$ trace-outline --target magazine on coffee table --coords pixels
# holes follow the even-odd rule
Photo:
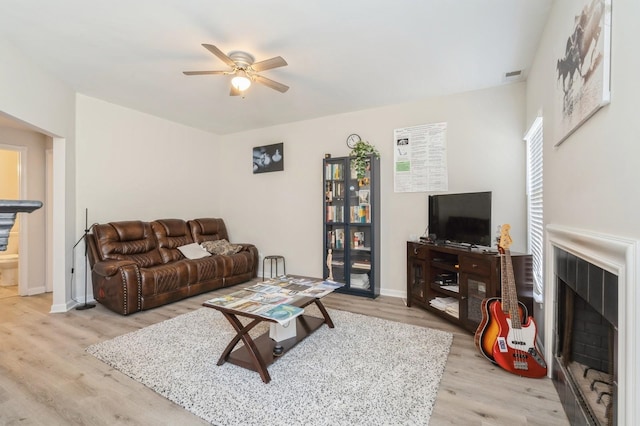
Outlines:
[[[213,305],[225,307],[234,304],[238,303],[241,299],[230,294],[231,295],[228,295],[222,296],[207,300],[205,303]]]
[[[274,306],[270,309],[260,313],[261,316],[275,320],[282,324],[287,322],[292,319],[300,315],[304,312],[304,309],[287,304],[280,304]]]
[[[255,292],[268,293],[275,293],[279,292],[281,287],[277,285],[272,285],[265,282],[261,283],[258,283],[244,289]]]
[[[282,276],[261,283],[257,283],[228,295],[216,297],[206,301],[205,305],[222,307],[256,315],[271,319],[283,324],[303,313],[304,309],[291,305],[297,300],[305,297],[320,298],[330,293],[344,284],[327,280],[322,281],[318,280],[314,281],[306,278],[294,278],[286,276]]]
[[[293,298],[287,294],[281,292],[273,293],[256,292],[252,295],[248,297],[248,299],[254,301],[266,304],[272,304],[279,305],[277,304],[289,303]]]
[[[312,286],[301,292],[297,293],[298,296],[310,297],[321,298],[332,292],[336,289],[343,286],[343,284],[328,280],[316,283]]]

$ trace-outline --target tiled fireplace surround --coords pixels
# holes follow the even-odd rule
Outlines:
[[[547,266],[545,280],[544,337],[545,357],[550,365],[555,353],[554,331],[556,324],[558,276],[555,247],[600,268],[609,273],[617,276],[617,280],[605,280],[603,287],[609,282],[617,283],[618,293],[618,316],[616,373],[617,381],[617,404],[615,417],[618,425],[631,425],[640,424],[640,408],[638,387],[640,386],[640,316],[637,312],[640,308],[640,291],[637,287],[640,258],[640,243],[635,240],[554,225],[547,225],[546,262]],[[553,375],[553,369],[549,368],[549,375]]]

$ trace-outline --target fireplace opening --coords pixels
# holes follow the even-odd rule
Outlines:
[[[617,395],[616,365],[617,349],[617,277],[596,266],[557,248],[556,260],[557,298],[553,375],[555,384],[567,415],[572,424],[585,425],[607,426],[616,424]]]

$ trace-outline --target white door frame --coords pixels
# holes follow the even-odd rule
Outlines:
[[[26,250],[28,239],[28,218],[23,215],[20,218],[21,224],[19,236],[18,265],[19,270],[18,279],[18,295],[23,296],[28,295],[28,250]],[[10,151],[17,152],[19,157],[18,160],[18,199],[27,199],[27,156],[28,148],[25,146],[0,144],[0,149]]]
[[[46,244],[45,255],[46,268],[45,266],[45,292],[53,292],[53,247],[52,228],[53,206],[53,149],[45,149],[45,165],[46,169],[45,174],[45,237]]]

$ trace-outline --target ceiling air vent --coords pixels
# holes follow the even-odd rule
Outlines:
[[[506,72],[503,77],[503,81],[506,82],[513,82],[520,81],[524,80],[524,74],[522,70],[516,70],[514,71]]]

